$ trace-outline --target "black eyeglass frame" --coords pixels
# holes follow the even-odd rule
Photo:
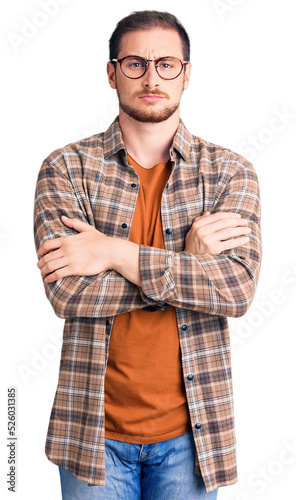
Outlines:
[[[173,80],[179,77],[183,70],[185,66],[191,62],[189,61],[183,61],[173,56],[160,57],[160,58],[152,60],[148,60],[144,58],[143,57],[130,55],[120,59],[112,59],[111,62],[115,63],[119,63],[120,65],[121,70],[124,76],[130,79],[138,79],[144,76],[148,69],[148,63],[150,62],[154,62],[156,71],[159,77],[165,80]],[[175,77],[171,78],[166,78],[160,75],[158,71],[158,62],[164,59],[174,59],[178,60],[181,64],[181,69],[179,73]],[[143,60],[145,63],[146,67],[142,75],[137,77],[131,77],[126,75],[123,71],[122,66],[122,62],[128,58],[135,58]]]

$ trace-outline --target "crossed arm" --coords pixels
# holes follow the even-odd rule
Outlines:
[[[164,308],[166,304],[207,314],[226,316],[239,316],[245,313],[253,298],[259,273],[261,253],[260,218],[260,205],[257,178],[251,167],[240,168],[225,186],[213,199],[212,214],[208,212],[195,219],[185,238],[184,251],[177,252],[138,245],[120,238],[107,236],[96,230],[91,208],[86,198],[82,204],[76,196],[69,178],[61,169],[45,161],[40,172],[37,184],[35,202],[35,241],[39,259],[38,266],[44,281],[46,294],[58,316],[64,318],[82,317],[103,318],[154,305]]]
[[[76,230],[78,234],[61,237],[46,241],[40,248],[38,252],[40,259],[37,264],[46,283],[51,283],[67,276],[89,276],[102,273],[111,269],[115,270],[125,278],[136,285],[141,287],[141,279],[139,261],[139,245],[122,239],[109,237],[100,232],[90,225],[78,219],[62,216],[61,220],[66,227]],[[197,217],[194,221],[191,228],[187,234],[185,242],[185,252],[189,252],[195,255],[210,254],[216,254],[242,246],[248,243],[251,230],[248,226],[248,220],[243,218],[237,213],[220,212],[213,214],[206,212],[203,216]]]

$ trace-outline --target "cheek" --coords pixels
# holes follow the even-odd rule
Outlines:
[[[184,89],[184,81],[181,80],[175,87],[173,93],[176,100],[179,100]]]
[[[122,79],[122,78],[117,75],[115,80],[117,92],[123,97],[127,97],[132,96],[136,93],[136,87],[135,89],[132,81],[127,79],[123,80]]]

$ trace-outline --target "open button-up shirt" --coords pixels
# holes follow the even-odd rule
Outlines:
[[[164,308],[169,304],[176,308],[184,380],[189,411],[196,448],[196,473],[202,474],[208,492],[237,481],[230,344],[227,316],[241,316],[246,312],[253,298],[259,273],[261,252],[260,233],[260,204],[257,178],[251,164],[236,153],[191,135],[181,120],[169,152],[174,167],[162,196],[161,211],[165,249],[140,246],[141,288],[135,285],[113,270],[92,276],[70,276],[45,285],[45,291],[57,315],[65,320],[58,384],[51,413],[46,442],[46,456],[54,463],[72,472],[75,476],[91,485],[104,485],[105,477],[104,444],[104,381],[113,317],[118,314],[142,308]],[[118,117],[107,131],[68,145],[53,152],[44,160],[37,180],[34,217],[35,240],[37,250],[46,240],[77,232],[65,227],[61,221],[61,215],[79,219],[92,225],[108,236],[128,239],[139,188],[139,178],[127,159],[127,151],[123,142]],[[248,219],[251,231],[249,244],[217,255],[205,254],[196,256],[184,251],[185,237],[194,219],[206,211],[213,213],[220,211],[236,212]]]

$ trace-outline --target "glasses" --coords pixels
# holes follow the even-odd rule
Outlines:
[[[112,59],[112,62],[120,63],[121,70],[124,75],[128,78],[133,79],[137,79],[142,77],[147,71],[149,62],[154,62],[157,73],[162,79],[167,80],[172,80],[178,77],[182,73],[183,69],[190,61],[182,61],[177,58],[168,56],[169,57],[164,57],[154,60],[148,60],[144,58],[136,56],[129,56],[119,59]]]

